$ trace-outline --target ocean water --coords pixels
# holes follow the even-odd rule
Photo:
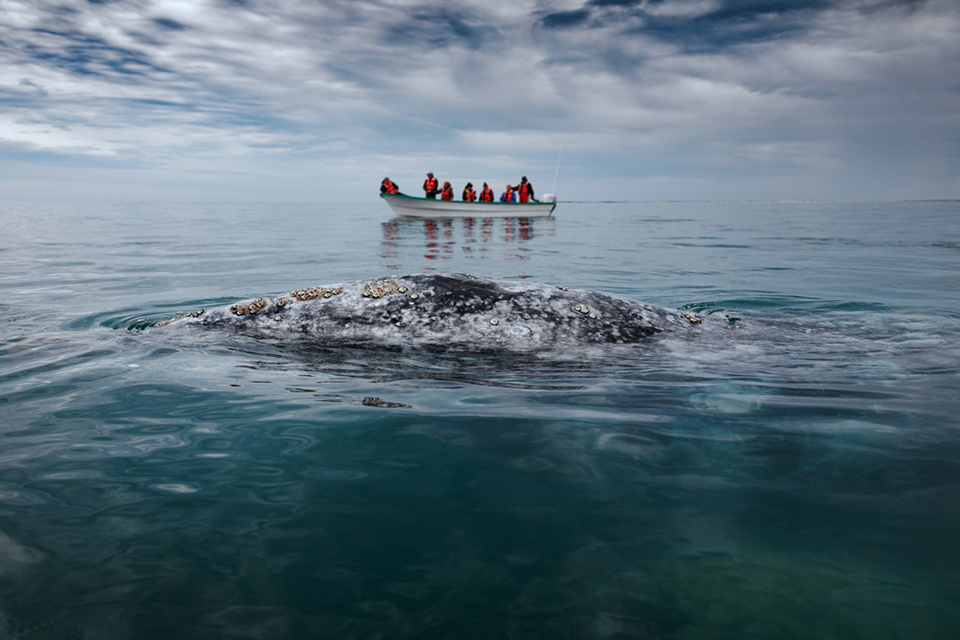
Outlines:
[[[0,204],[0,638],[118,639],[123,638],[957,638],[960,615],[960,203],[765,203],[559,204],[553,219],[398,221],[379,203],[354,205],[228,204]],[[596,289],[726,319],[729,330],[657,337],[632,347],[504,354],[286,344],[231,335],[152,332],[145,327],[182,313],[309,286],[432,270]]]

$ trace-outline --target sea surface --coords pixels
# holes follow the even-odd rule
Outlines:
[[[384,204],[0,204],[0,639],[382,638],[956,639],[960,621],[960,203],[560,203],[551,219],[396,220]],[[232,334],[150,331],[150,325],[187,312],[311,286],[419,272],[457,272],[594,289],[724,319],[730,331],[667,333],[630,347],[501,354],[272,342]]]

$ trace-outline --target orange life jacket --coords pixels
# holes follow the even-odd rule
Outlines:
[[[442,200],[453,200],[453,192],[452,187],[444,186],[440,194]]]
[[[521,203],[525,203],[529,202],[530,194],[530,182],[522,182],[518,187],[519,200]]]
[[[465,188],[463,194],[463,201],[467,202],[471,202],[475,201],[476,197],[475,191],[471,188]]]
[[[438,180],[434,177],[428,177],[425,181],[424,186],[424,190],[428,192],[436,190],[438,185]]]
[[[385,188],[385,193],[390,194],[395,194],[399,193],[397,185],[390,180],[385,180],[382,184]]]
[[[480,202],[494,202],[494,192],[488,186],[481,191],[480,198]]]

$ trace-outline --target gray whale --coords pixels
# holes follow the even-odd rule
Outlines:
[[[188,314],[156,325],[167,330],[184,327],[228,329],[251,336],[278,337],[299,337],[327,345],[362,346],[417,346],[460,349],[533,349],[582,344],[625,344],[641,342],[663,331],[687,331],[699,328],[701,320],[693,314],[641,302],[601,292],[523,281],[501,281],[461,274],[416,274],[357,281],[297,290],[290,293],[244,301],[230,306]]]

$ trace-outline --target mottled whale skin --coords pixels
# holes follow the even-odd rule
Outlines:
[[[641,342],[662,331],[694,331],[701,321],[695,315],[600,292],[525,281],[501,281],[460,274],[414,274],[348,282],[261,298],[176,318],[161,324],[164,330],[185,327],[229,329],[250,336],[281,337],[298,336],[321,344],[360,346],[418,346],[460,349],[533,349],[582,344],[625,344]]]

